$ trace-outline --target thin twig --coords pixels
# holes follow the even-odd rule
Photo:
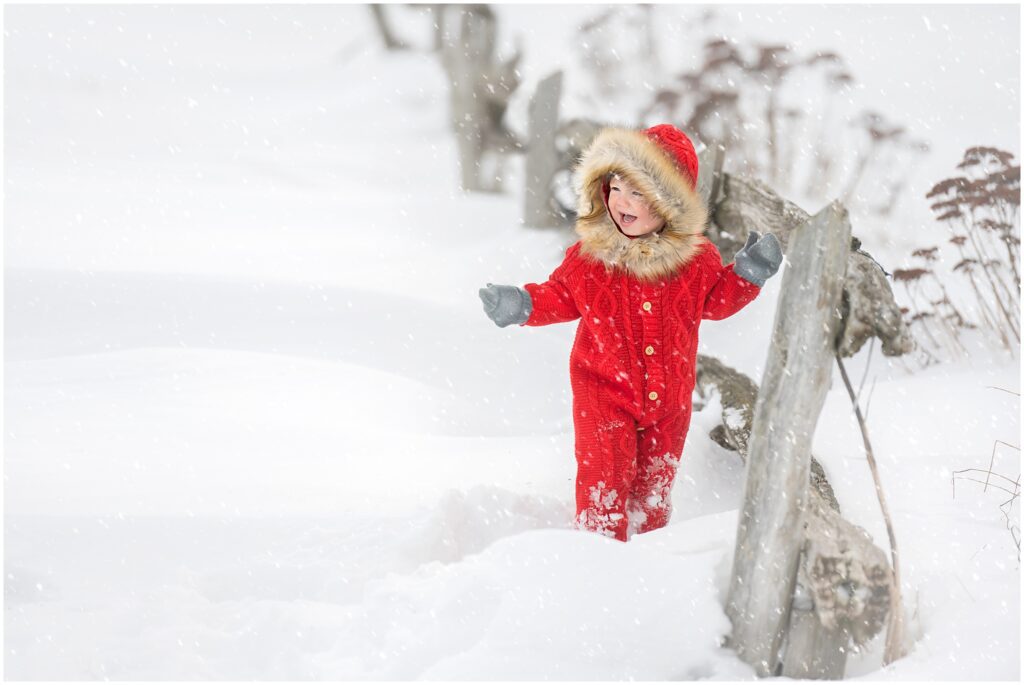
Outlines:
[[[871,336],[869,344],[869,348],[867,360],[865,367],[864,373],[857,391],[858,403],[862,393],[864,384],[870,368],[870,364],[873,351],[875,344],[876,336]]]
[[[954,475],[971,471],[976,471],[981,473],[985,473],[998,478],[1001,478],[1012,484],[1016,484],[1018,481],[1002,475],[998,473],[978,468],[969,468],[965,469],[961,469],[953,472]],[[999,487],[993,484],[992,487]],[[975,481],[980,483],[984,481]]]
[[[998,444],[1003,444],[1014,449],[1020,450],[1020,448],[1000,440],[996,439],[993,444],[993,447],[990,461],[989,470],[990,474],[994,465],[994,460],[996,449]],[[988,478],[986,478],[986,486],[983,490],[983,492],[987,491],[988,482]]]
[[[845,386],[851,399],[856,417],[859,424],[869,466],[873,477],[876,492],[885,522],[890,543],[893,572],[893,590],[890,600],[890,611],[883,662],[884,666],[904,656],[903,643],[903,617],[901,593],[901,577],[899,567],[899,557],[892,520],[883,492],[877,465],[870,442],[865,422],[855,398],[854,391],[838,351],[835,356]]]
[[[867,404],[865,408],[864,415],[865,423],[868,417],[870,408],[870,404],[876,384],[877,379],[877,375],[872,379],[872,384],[867,400]]]
[[[1018,562],[1020,559],[1020,547],[1021,539],[1019,534],[1020,530],[1019,526],[1015,525],[1010,517],[1010,513],[1014,503],[1019,497],[1020,493],[1019,484],[1020,479],[1019,475],[1016,484],[1016,490],[1009,499],[1000,505],[1000,509],[1004,516],[1006,523],[1006,527],[1010,534],[1018,550]]]
[[[1017,396],[1020,397],[1020,393],[1015,391],[1010,390],[996,386],[985,386],[983,387],[994,389],[1001,390]]]
[[[993,484],[991,486],[992,488],[1001,490],[1007,494],[1014,495],[1015,493],[1003,487]],[[960,480],[964,480],[981,484],[984,484],[984,481],[972,478],[966,477],[960,477]]]
[[[1015,525],[1010,515],[1014,502],[1018,500],[1020,495],[1020,475],[1014,480],[1001,474],[976,468],[970,468],[954,471],[951,480],[953,492],[953,497],[955,501],[955,484],[958,479],[984,484],[986,489],[990,486],[995,489],[1000,490],[1010,495],[1009,499],[1001,503],[999,508],[1006,522],[1006,528],[1010,533],[1018,552],[1018,562],[1020,558],[1020,545],[1019,526]],[[1002,486],[989,482],[993,476],[1011,483],[1013,487],[1012,491]],[[986,480],[981,480],[960,475],[972,471],[986,473]]]
[[[958,581],[964,589],[968,596],[973,602],[977,601],[967,588],[958,574],[957,573],[956,577]]]

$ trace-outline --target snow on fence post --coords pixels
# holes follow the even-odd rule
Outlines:
[[[787,254],[788,265],[782,283],[765,374],[756,404],[749,443],[744,501],[741,509],[726,611],[733,625],[729,643],[760,676],[776,676],[780,668],[782,643],[788,627],[800,558],[805,539],[805,511],[809,497],[810,449],[815,427],[829,384],[840,320],[840,301],[850,246],[850,225],[845,208],[835,201],[790,233]]]
[[[554,227],[564,225],[565,219],[561,212],[557,211],[552,200],[552,180],[562,166],[562,159],[556,144],[556,136],[558,132],[558,114],[562,83],[562,71],[557,71],[541,81],[529,103],[528,114],[528,137],[525,163],[524,220],[525,225],[540,227]]]

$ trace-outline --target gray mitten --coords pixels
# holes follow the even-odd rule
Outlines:
[[[751,231],[745,244],[736,254],[734,258],[734,272],[749,282],[760,287],[764,284],[766,280],[776,273],[782,261],[782,253],[780,245],[777,239],[773,234],[769,233],[761,237],[757,231]]]
[[[521,324],[526,322],[532,311],[532,300],[528,292],[524,289],[516,286],[504,285],[493,285],[488,282],[487,287],[479,289],[479,295],[483,303],[485,313],[497,325],[503,328],[512,324]]]

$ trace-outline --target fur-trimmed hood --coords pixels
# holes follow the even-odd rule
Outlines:
[[[581,240],[581,253],[597,259],[611,267],[620,267],[642,280],[651,281],[672,275],[698,255],[707,241],[703,236],[708,220],[708,209],[699,194],[668,153],[642,131],[620,128],[604,128],[583,153],[574,171],[573,180],[578,197],[578,216],[575,229]],[[652,209],[665,219],[665,227],[660,231],[638,238],[631,238],[622,233],[612,219],[607,209],[608,175],[614,171],[642,193]]]

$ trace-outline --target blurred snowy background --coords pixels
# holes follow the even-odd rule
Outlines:
[[[722,608],[744,476],[741,461],[706,436],[721,420],[715,402],[695,413],[675,490],[673,523],[624,545],[569,530],[574,470],[567,361],[575,326],[498,329],[482,314],[479,286],[543,280],[559,261],[571,232],[521,226],[522,158],[512,159],[502,195],[460,191],[446,76],[433,46],[432,16],[425,7],[388,6],[386,18],[411,49],[385,51],[368,6],[9,6],[4,7],[4,548],[4,677],[11,679],[749,679],[753,672],[718,643],[729,627]],[[499,54],[522,48],[521,84],[508,106],[507,124],[522,131],[529,94],[554,69],[565,70],[563,114],[634,126],[643,113],[685,125],[692,92],[716,93],[708,125],[732,141],[725,169],[759,177],[812,214],[838,196],[850,205],[854,233],[887,271],[932,268],[967,319],[980,320],[974,296],[925,193],[951,175],[969,147],[988,146],[1020,157],[1019,6],[808,6],[494,6]],[[910,655],[882,670],[880,641],[850,658],[847,675],[869,679],[1016,679],[1020,677],[1019,508],[1013,493],[1020,474],[1019,339],[1007,346],[980,328],[940,330],[929,352],[892,360],[865,349],[847,364],[870,396],[868,421],[901,548]],[[836,379],[813,442],[846,516],[885,546],[886,536],[848,397]],[[782,273],[739,315],[701,328],[701,349],[760,381]],[[768,53],[828,69],[739,68],[708,82],[710,50],[754,64]],[[959,469],[987,469],[993,458],[1001,489],[953,477]],[[893,288],[908,310],[931,296],[907,281]],[[927,265],[913,251],[942,245]],[[765,129],[768,106],[786,126]]]

